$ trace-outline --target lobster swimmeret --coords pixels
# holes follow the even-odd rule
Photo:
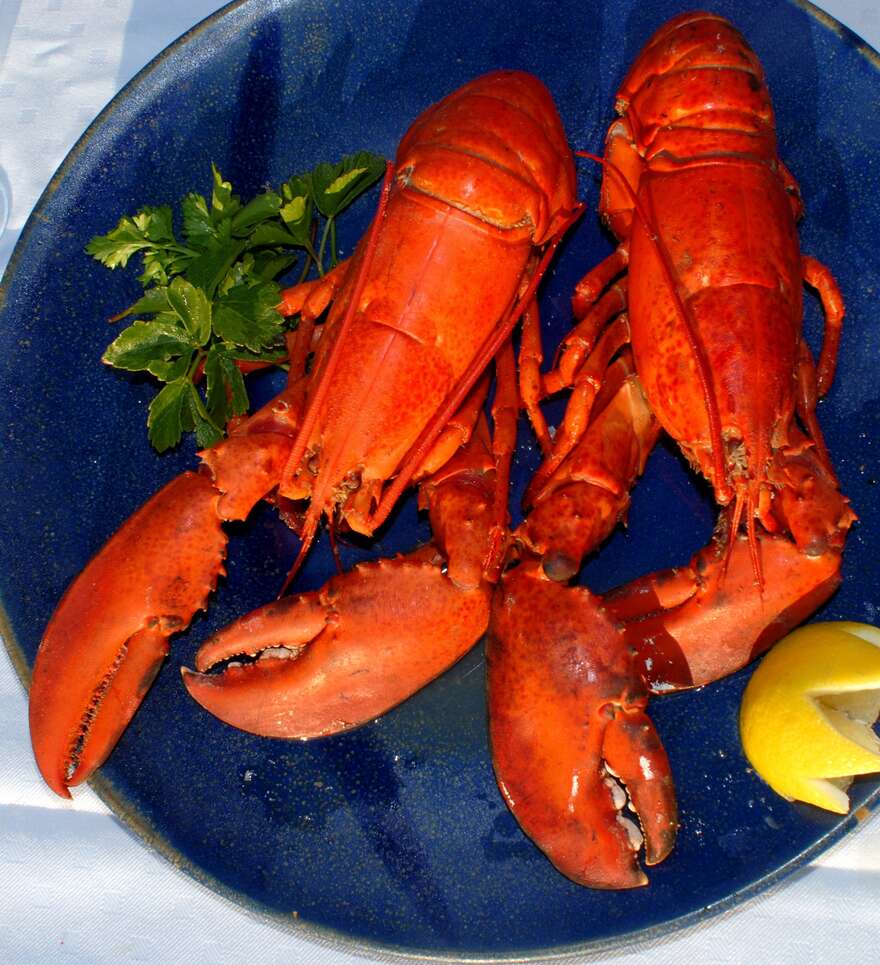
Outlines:
[[[761,66],[741,35],[720,16],[696,11],[674,18],[652,36],[620,87],[606,146],[600,212],[621,243],[615,252],[580,281],[572,304],[579,323],[565,340],[558,364],[542,380],[533,376],[530,410],[546,456],[526,495],[533,512],[514,537],[523,561],[504,575],[493,605],[488,655],[491,738],[499,787],[521,825],[563,873],[585,885],[628,888],[647,882],[634,856],[642,838],[622,813],[624,783],[642,827],[648,864],[662,860],[673,844],[677,822],[669,766],[645,710],[647,694],[706,684],[744,665],[822,604],[839,585],[840,554],[854,515],[840,492],[816,417],[816,401],[833,379],[843,304],[829,270],[799,251],[795,222],[802,210],[797,185],[777,155],[773,113]],[[656,436],[656,420],[709,482],[722,509],[713,541],[685,566],[644,577],[600,599],[564,584],[625,511],[628,492]],[[826,314],[825,339],[817,368],[802,334],[802,282],[817,289]],[[564,421],[551,441],[536,404],[541,396],[572,387]]]
[[[47,628],[35,664],[30,699],[31,733],[36,759],[48,784],[62,796],[101,765],[126,726],[167,653],[169,636],[186,628],[222,573],[227,540],[222,522],[244,518],[259,500],[273,494],[302,535],[304,554],[323,516],[368,536],[382,523],[407,483],[420,478],[435,526],[435,545],[410,557],[360,567],[333,580],[319,594],[271,605],[206,652],[270,652],[257,662],[214,677],[187,676],[189,692],[226,719],[261,733],[300,736],[334,732],[375,717],[444,670],[481,636],[488,620],[489,591],[483,577],[497,571],[507,521],[506,482],[513,432],[502,430],[492,449],[478,417],[486,394],[479,377],[500,350],[499,368],[512,371],[506,342],[519,315],[528,306],[554,245],[577,214],[573,160],[552,98],[536,77],[505,70],[476,79],[424,112],[400,143],[393,176],[387,175],[378,214],[354,256],[322,279],[285,292],[284,309],[303,318],[292,340],[288,389],[202,456],[202,469],[171,481],[117,532],[68,589]],[[389,632],[383,618],[401,606],[407,632]],[[345,693],[356,679],[357,698],[345,700],[345,715],[327,693]],[[330,302],[334,304],[324,325],[313,324]],[[308,353],[315,348],[311,374],[305,375]]]

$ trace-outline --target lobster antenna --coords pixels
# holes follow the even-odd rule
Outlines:
[[[750,486],[747,499],[747,532],[752,565],[759,591],[763,595],[764,582],[757,537],[755,526],[755,502],[753,490]]]
[[[317,531],[320,515],[320,511],[316,514],[309,512],[305,520],[301,538],[301,545],[295,561],[288,572],[276,598],[281,599],[297,575],[302,566],[314,540]]]
[[[727,544],[726,551],[721,568],[721,581],[726,575],[728,566],[741,522],[742,514],[744,507],[744,502],[742,490],[740,488],[737,492],[731,521],[727,538]]]
[[[382,496],[379,504],[368,522],[372,529],[378,528],[387,518],[396,502],[429,452],[443,428],[454,414],[480,375],[489,360],[495,357],[529,304],[554,254],[567,230],[583,212],[585,206],[579,202],[564,220],[547,246],[537,267],[527,286],[480,348],[458,382],[449,393],[431,422],[426,425],[401,463],[397,476]]]
[[[327,528],[330,546],[338,575],[342,575],[343,567],[337,537],[337,527],[339,523],[339,514],[337,510],[329,520]]]
[[[653,220],[645,210],[641,202],[624,175],[617,166],[603,158],[585,151],[576,151],[576,155],[597,162],[614,175],[623,186],[655,249],[660,256],[661,264],[674,302],[684,325],[687,340],[695,360],[709,424],[715,476],[720,484],[725,478],[725,471],[719,412],[713,386],[710,379],[708,366],[698,339],[692,314],[680,295],[675,272],[668,252],[662,240],[653,228]]]

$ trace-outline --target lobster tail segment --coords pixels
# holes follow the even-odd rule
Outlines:
[[[531,74],[517,71],[497,71],[479,78],[454,92],[422,114],[401,142],[397,157],[398,171],[409,187],[473,215],[486,223],[507,230],[520,228],[538,246],[557,234],[576,203],[576,184],[572,156],[558,112],[546,87]]]
[[[655,33],[633,65],[617,93],[616,109],[624,116],[631,136],[638,142],[641,155],[654,169],[692,163],[699,159],[744,157],[769,163],[777,161],[774,114],[760,61],[734,26],[718,15],[696,11],[672,19]]]

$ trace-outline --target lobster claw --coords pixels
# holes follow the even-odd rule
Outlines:
[[[183,668],[183,681],[189,693],[203,708],[230,725],[261,736],[306,739],[347,731],[383,714],[448,669],[483,635],[488,619],[490,587],[484,583],[469,589],[460,589],[443,573],[442,559],[429,548],[406,557],[363,564],[330,580],[321,590],[275,601],[237,620],[205,643],[197,654],[197,672]],[[233,661],[215,674],[206,671],[225,661]]]
[[[494,765],[500,789],[520,825],[561,872],[581,885],[615,890],[647,884],[636,854],[644,843],[646,864],[660,863],[673,847],[677,826],[677,809],[668,759],[645,709],[648,697],[620,631],[585,588],[569,587],[546,578],[538,561],[528,561],[506,573],[493,604],[487,653],[490,732]],[[641,828],[621,812],[627,801]]]
[[[748,539],[740,533],[730,542],[723,514],[715,538],[684,566],[648,574],[606,594],[603,601],[609,613],[622,624],[626,643],[636,654],[635,658],[650,691],[660,693],[706,685],[742,668],[818,609],[840,586],[841,552],[831,548],[807,556],[787,537],[759,533],[758,540],[764,583],[756,584]]]
[[[203,607],[223,568],[227,540],[217,511],[218,491],[207,475],[188,472],[174,479],[129,518],[68,589],[49,623],[35,662],[30,694],[30,729],[35,758],[46,783],[59,795],[70,798],[68,787],[83,782],[103,763],[139,706],[168,651],[168,637],[184,628],[197,610]]]

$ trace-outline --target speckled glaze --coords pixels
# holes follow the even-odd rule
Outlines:
[[[200,880],[282,924],[336,936],[341,942],[452,958],[536,957],[645,939],[729,906],[797,867],[847,830],[880,796],[877,781],[860,780],[853,791],[855,814],[845,820],[780,800],[750,771],[740,749],[736,716],[748,670],[702,691],[652,701],[651,711],[675,773],[683,824],[673,856],[651,872],[649,888],[625,893],[587,891],[563,878],[521,833],[496,789],[487,746],[483,656],[479,647],[437,682],[381,720],[344,736],[304,744],[260,739],[234,731],[202,712],[186,697],[177,672],[209,632],[274,595],[297,545],[269,509],[259,509],[247,524],[234,527],[228,573],[209,613],[178,639],[155,687],[94,785],[129,826]],[[600,151],[619,80],[649,34],[683,7],[674,0],[562,0],[549,9],[541,2],[448,4],[446,0],[252,3],[233,4],[155,60],[103,111],[53,179],[29,223],[3,281],[0,333],[0,598],[3,634],[25,679],[45,622],[69,580],[124,519],[165,480],[194,462],[192,446],[160,459],[148,447],[144,422],[152,385],[101,366],[100,355],[112,335],[103,320],[134,299],[135,271],[109,273],[82,253],[87,240],[142,203],[172,203],[193,187],[207,190],[212,159],[245,196],[311,164],[363,147],[392,156],[399,137],[421,109],[477,74],[499,66],[533,71],[550,87],[574,146]],[[849,303],[837,379],[819,414],[843,484],[860,516],[844,557],[844,585],[817,618],[875,621],[880,571],[872,538],[880,532],[876,296],[880,286],[878,167],[878,56],[800,5],[762,0],[712,3],[744,33],[764,64],[777,115],[781,155],[801,184],[807,211],[801,234],[803,249],[831,266]],[[685,561],[710,535],[715,509],[671,447],[659,447],[634,495],[628,530],[618,532],[586,570],[583,578],[599,592],[648,570]],[[592,208],[563,247],[541,296],[550,347],[570,323],[568,298],[576,278],[613,248],[594,217],[598,172],[583,161],[579,192]],[[427,534],[410,498],[373,545],[344,546],[344,563],[409,548]],[[514,468],[513,508],[538,458],[525,428]],[[318,586],[334,569],[323,540],[298,581],[302,589]],[[349,250],[370,219],[372,195],[344,217],[342,245]],[[822,325],[817,302],[807,299],[806,329],[815,346]],[[279,385],[277,376],[262,376],[253,395],[264,399]]]

